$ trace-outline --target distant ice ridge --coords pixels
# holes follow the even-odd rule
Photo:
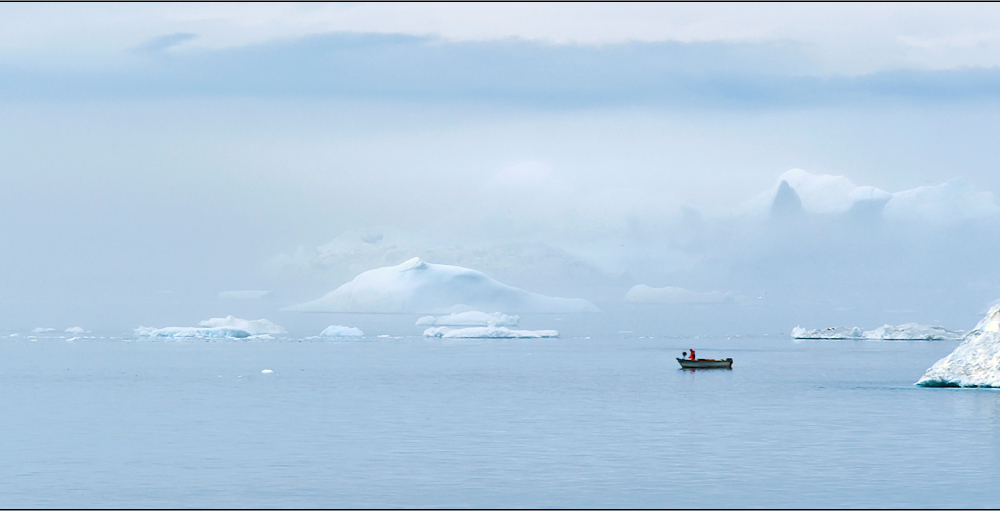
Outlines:
[[[792,331],[792,337],[798,339],[854,339],[877,340],[953,340],[962,338],[963,331],[950,331],[938,326],[928,326],[915,323],[907,323],[897,326],[887,325],[868,331],[863,331],[858,327],[833,327],[820,330],[809,330],[796,326]]]
[[[136,335],[141,337],[162,338],[246,338],[251,337],[250,333],[244,330],[227,327],[210,327],[206,328],[192,327],[170,327],[160,328],[144,327],[140,326],[134,330]]]
[[[705,292],[698,292],[671,286],[660,288],[655,288],[640,284],[632,287],[625,296],[625,301],[629,302],[648,303],[687,304],[721,303],[731,299],[731,294],[717,291]]]
[[[327,337],[364,337],[364,332],[358,328],[335,325],[331,325],[321,332],[320,336]]]
[[[796,326],[792,331],[792,337],[798,339],[863,339],[864,332],[858,327],[849,328],[845,327],[832,327],[820,330],[809,330]]]
[[[242,330],[247,332],[251,335],[274,334],[288,334],[285,329],[266,319],[252,320],[244,320],[230,315],[225,318],[213,318],[199,322],[199,325],[203,327],[227,327]]]
[[[503,310],[520,312],[553,313],[600,312],[598,308],[584,299],[549,297],[529,292],[500,283],[480,272],[462,267],[427,263],[416,257],[401,264],[365,271],[354,279],[316,300],[288,307],[282,310],[306,312],[430,313],[444,314],[474,310]]]
[[[199,322],[200,327],[174,327],[156,328],[140,326],[134,330],[136,336],[145,337],[168,338],[241,338],[272,339],[271,334],[287,334],[283,328],[265,319],[253,320],[246,320],[234,317],[230,315],[225,318],[213,318]]]
[[[477,311],[469,311],[467,312],[457,313],[439,317],[431,316],[425,316],[418,319],[415,326],[518,326],[520,317],[516,315],[508,315],[498,312],[492,313],[488,313]]]
[[[513,330],[505,327],[489,326],[484,327],[473,327],[456,329],[448,327],[434,327],[426,329],[423,334],[426,337],[455,338],[552,338],[559,337],[558,331],[554,330],[539,330],[535,331],[527,330]]]
[[[976,328],[967,334],[964,341],[951,353],[937,362],[929,368],[916,384],[927,387],[1000,387],[1000,303],[990,308],[984,319],[977,324]]]
[[[897,326],[885,325],[870,331],[864,331],[864,337],[868,339],[883,340],[955,340],[960,339],[964,336],[964,331],[950,331],[938,326],[927,326],[914,323],[907,323]]]

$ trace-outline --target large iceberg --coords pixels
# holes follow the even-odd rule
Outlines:
[[[203,327],[226,327],[246,331],[251,335],[274,334],[287,334],[286,330],[280,326],[266,319],[251,320],[240,319],[230,315],[225,318],[213,318],[199,322],[199,325]]]
[[[1000,387],[1000,304],[995,304],[975,328],[966,335],[964,341],[951,353],[929,368],[916,384],[927,387]]]
[[[467,311],[469,312],[456,313],[440,317],[430,316],[425,316],[418,319],[415,326],[514,326],[518,326],[520,317],[516,315],[507,315],[499,312],[491,313],[486,313],[478,311]]]
[[[654,288],[643,284],[639,284],[632,287],[627,293],[624,299],[628,302],[678,304],[695,304],[722,303],[731,300],[731,294],[717,291],[705,292],[698,292],[671,286],[660,288]]]
[[[426,337],[455,338],[552,338],[559,337],[558,331],[554,330],[514,330],[503,327],[489,326],[484,327],[475,327],[454,329],[447,327],[434,327],[426,329],[423,334]]]
[[[144,327],[140,326],[134,330],[136,335],[141,337],[162,338],[246,338],[251,337],[250,333],[244,330],[228,327],[210,327],[206,328],[192,327],[170,327],[160,328]]]
[[[960,331],[950,331],[938,326],[928,326],[915,323],[908,323],[897,326],[887,325],[872,330],[864,331],[858,327],[832,327],[820,330],[809,330],[796,326],[792,331],[792,337],[796,339],[824,339],[885,340],[949,340],[960,339],[964,333]]]
[[[566,313],[599,312],[598,308],[584,299],[549,297],[529,292],[500,283],[480,272],[462,267],[427,263],[416,257],[398,265],[373,269],[362,273],[354,279],[316,300],[288,307],[282,310],[305,312],[425,313],[451,313],[478,309],[541,313]]]

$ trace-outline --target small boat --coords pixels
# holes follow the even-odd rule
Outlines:
[[[710,369],[714,368],[721,369],[731,369],[733,362],[732,358],[728,358],[724,360],[712,359],[699,359],[693,360],[680,358],[676,358],[682,368],[689,369]]]

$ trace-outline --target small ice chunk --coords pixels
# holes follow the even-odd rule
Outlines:
[[[265,369],[260,372],[263,374],[272,374],[273,372],[274,371],[269,369]]]
[[[448,327],[434,327],[426,329],[423,334],[426,337],[455,338],[552,338],[559,337],[558,331],[554,330],[539,330],[535,331],[527,330],[515,330],[502,327],[486,326],[488,327],[477,327],[461,328],[457,329]]]
[[[439,317],[431,316],[424,316],[417,320],[416,326],[518,326],[519,320],[519,316],[515,315],[507,315],[500,312],[488,313],[477,311],[469,311],[467,312],[457,313]]]
[[[336,325],[332,325],[324,329],[320,334],[320,336],[327,337],[360,337],[364,336],[364,332],[358,328]]]

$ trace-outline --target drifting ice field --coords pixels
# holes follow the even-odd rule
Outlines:
[[[563,337],[535,339],[454,339],[422,337],[415,317],[342,321],[363,327],[365,337],[336,338],[212,339],[110,338],[100,331],[72,341],[62,331],[25,335],[0,341],[0,451],[0,507],[399,507],[404,506],[567,507],[990,507],[1000,500],[1000,458],[995,426],[1000,420],[1000,393],[979,389],[927,389],[912,385],[925,369],[955,348],[958,342],[793,342],[785,331],[769,337],[670,338],[662,327],[621,332],[608,317],[603,331],[579,328],[573,317],[520,320],[523,329],[558,325]],[[693,346],[701,357],[734,357],[733,371],[680,371],[674,358]],[[382,337],[381,320],[402,324],[413,334]]]

